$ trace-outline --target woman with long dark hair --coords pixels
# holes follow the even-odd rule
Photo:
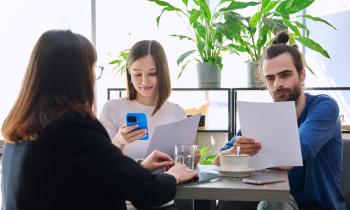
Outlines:
[[[96,52],[91,43],[84,37],[67,30],[52,30],[44,33],[34,47],[18,98],[3,124],[2,132],[6,140],[3,157],[2,192],[3,210],[33,209],[37,210],[60,209],[126,209],[125,200],[131,201],[136,207],[145,209],[164,204],[174,198],[176,190],[176,184],[194,178],[197,174],[183,165],[177,164],[166,154],[155,151],[140,164],[122,154],[120,150],[113,145],[106,131],[96,118],[92,110],[94,102],[94,85],[95,81],[94,66],[96,59]],[[152,173],[151,171],[164,167],[171,167],[166,173]]]

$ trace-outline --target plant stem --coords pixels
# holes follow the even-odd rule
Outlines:
[[[182,22],[186,25],[189,32],[192,38],[195,42],[196,44],[196,40],[194,34],[193,36],[193,32],[190,27],[190,24],[186,24],[185,21],[182,16],[179,12],[176,12],[178,16],[179,16],[181,21],[184,21]],[[186,18],[189,22],[189,16],[188,11],[186,6],[186,13],[183,12],[183,13],[186,17]]]
[[[257,60],[258,58],[258,56],[255,48],[253,47],[254,60]],[[254,35],[249,36],[251,37],[252,43],[253,45],[251,46],[257,46],[255,44]]]

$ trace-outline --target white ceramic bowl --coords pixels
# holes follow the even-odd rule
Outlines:
[[[240,154],[242,155],[221,155],[219,156],[220,160],[220,170],[225,171],[243,171],[248,169],[249,167],[249,155],[245,154]]]

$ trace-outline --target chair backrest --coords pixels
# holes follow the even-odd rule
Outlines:
[[[341,182],[341,187],[348,207],[350,210],[350,139],[343,139],[343,164]]]

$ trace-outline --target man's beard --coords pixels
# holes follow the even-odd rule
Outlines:
[[[272,97],[275,102],[284,101],[294,101],[296,102],[299,97],[301,92],[301,88],[299,84],[290,89],[286,88],[279,88],[275,90],[270,90],[270,93]]]

